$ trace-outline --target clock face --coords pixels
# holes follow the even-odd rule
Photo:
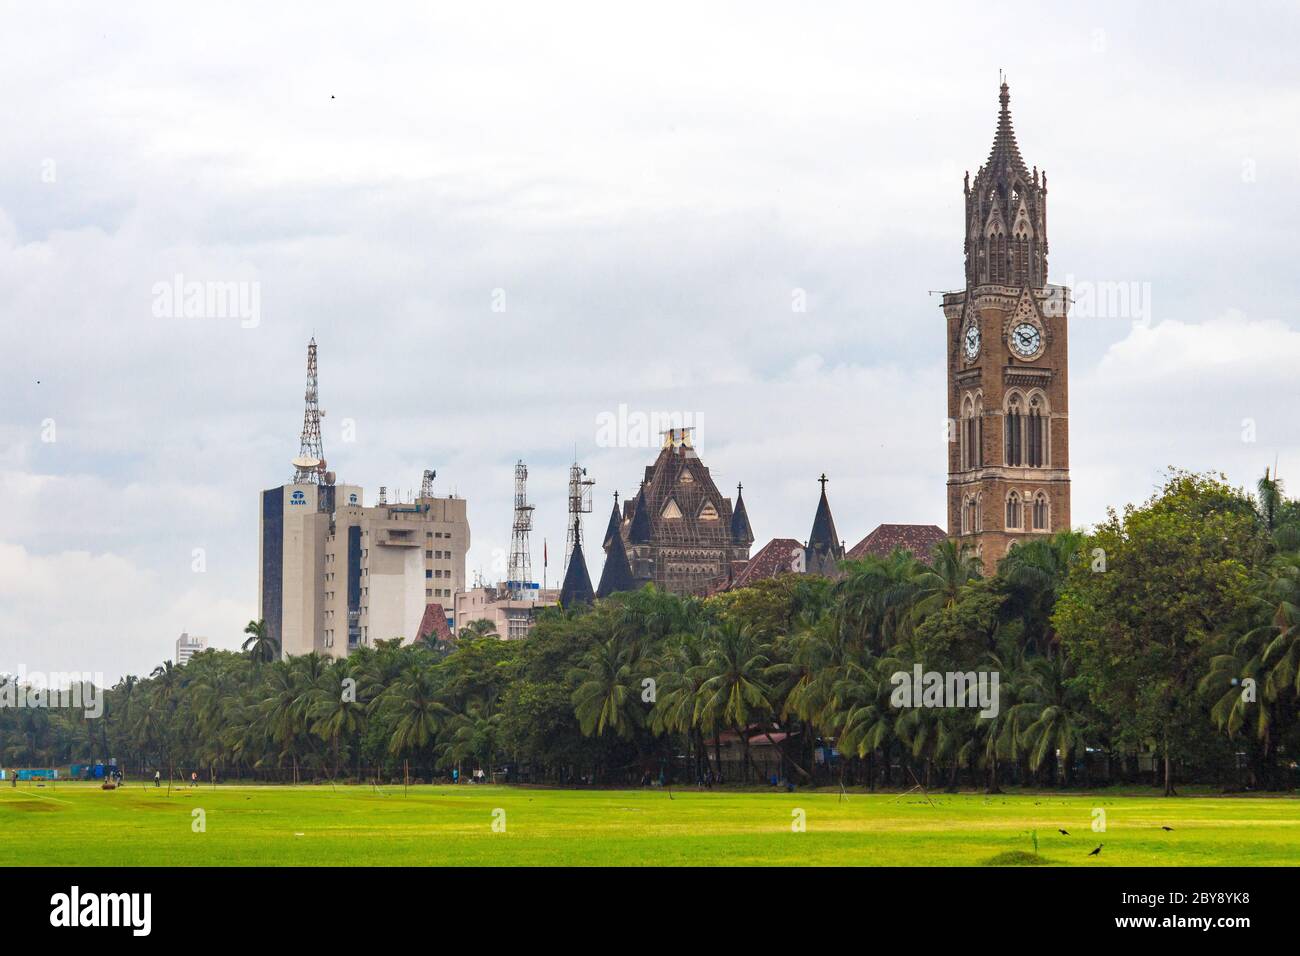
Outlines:
[[[1013,327],[1010,334],[1010,347],[1016,354],[1026,357],[1035,355],[1039,352],[1041,345],[1041,333],[1035,325],[1025,322]]]
[[[980,334],[978,326],[973,323],[967,326],[964,336],[964,351],[965,355],[968,360],[974,360],[978,354],[980,346]]]

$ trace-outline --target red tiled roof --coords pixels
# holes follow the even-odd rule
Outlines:
[[[797,549],[803,551],[803,545],[795,539],[785,538],[775,538],[765,545],[737,570],[734,566],[741,562],[733,562],[733,576],[730,582],[722,581],[714,592],[738,589],[752,585],[760,580],[776,577],[780,573],[792,571],[793,551]]]
[[[426,606],[423,617],[417,631],[417,640],[429,634],[434,634],[439,642],[445,642],[453,639],[446,617],[446,611],[440,603],[431,603]]]
[[[910,552],[920,560],[929,563],[933,546],[948,537],[943,530],[933,525],[905,524],[881,524],[851,549],[846,556],[850,560],[859,560],[868,555],[883,557],[898,549]]]

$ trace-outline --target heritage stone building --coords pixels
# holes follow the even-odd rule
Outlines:
[[[1071,527],[1068,428],[1068,288],[1048,285],[1047,175],[1026,166],[1017,145],[1010,116],[1008,86],[1002,83],[997,131],[988,160],[965,185],[965,289],[942,298],[947,327],[949,445],[948,532],[961,542],[970,544],[989,570],[1017,541]]]
[[[747,562],[753,536],[739,490],[734,510],[731,499],[722,495],[691,443],[689,429],[670,429],[656,462],[648,468],[636,497],[623,503],[621,515],[616,506],[605,535],[606,567],[598,593],[603,595],[652,582],[658,588],[680,595],[706,595],[718,579],[727,575],[735,562]]]

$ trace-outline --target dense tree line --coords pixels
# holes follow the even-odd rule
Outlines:
[[[526,639],[506,642],[482,626],[469,627],[452,644],[381,642],[337,661],[313,654],[281,661],[261,625],[250,624],[244,653],[208,650],[180,668],[167,661],[146,678],[125,677],[106,692],[103,718],[55,709],[0,709],[0,757],[6,766],[47,766],[115,757],[128,773],[198,773],[204,778],[301,780],[446,779],[451,770],[483,769],[498,780],[622,784],[653,777],[689,784],[721,769],[723,737],[742,755],[728,776],[753,779],[750,746],[764,743],[791,784],[872,786],[1085,786],[1106,780],[1145,781],[1171,792],[1178,781],[1267,790],[1294,787],[1300,740],[1300,509],[1267,474],[1250,496],[1213,476],[1174,472],[1149,502],[1113,513],[1089,535],[1066,532],[1019,545],[990,573],[950,541],[939,545],[927,564],[906,553],[845,563],[836,579],[791,574],[705,599],[682,599],[648,587],[575,610],[545,610]],[[970,708],[897,706],[894,674],[925,671],[998,673],[1001,705],[990,718]]]

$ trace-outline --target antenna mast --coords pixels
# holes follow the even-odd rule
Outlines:
[[[433,482],[437,475],[436,470],[430,470],[426,469],[423,473],[420,494],[420,498],[433,498]]]
[[[529,536],[532,526],[533,506],[528,504],[526,495],[527,467],[520,459],[515,466],[513,535],[507,575],[507,586],[512,600],[525,600],[528,596],[528,586],[531,582],[531,562]]]
[[[581,515],[592,511],[592,495],[591,488],[594,484],[593,480],[586,478],[586,470],[575,460],[570,469],[568,504],[568,526],[566,530],[566,545],[563,564],[566,569],[575,546],[580,546],[582,530]]]
[[[299,455],[292,463],[295,469],[293,483],[321,484],[325,473],[325,461],[323,455],[320,421],[324,414],[318,407],[317,348],[314,337],[309,341],[307,363],[307,380],[305,396],[305,408]]]

